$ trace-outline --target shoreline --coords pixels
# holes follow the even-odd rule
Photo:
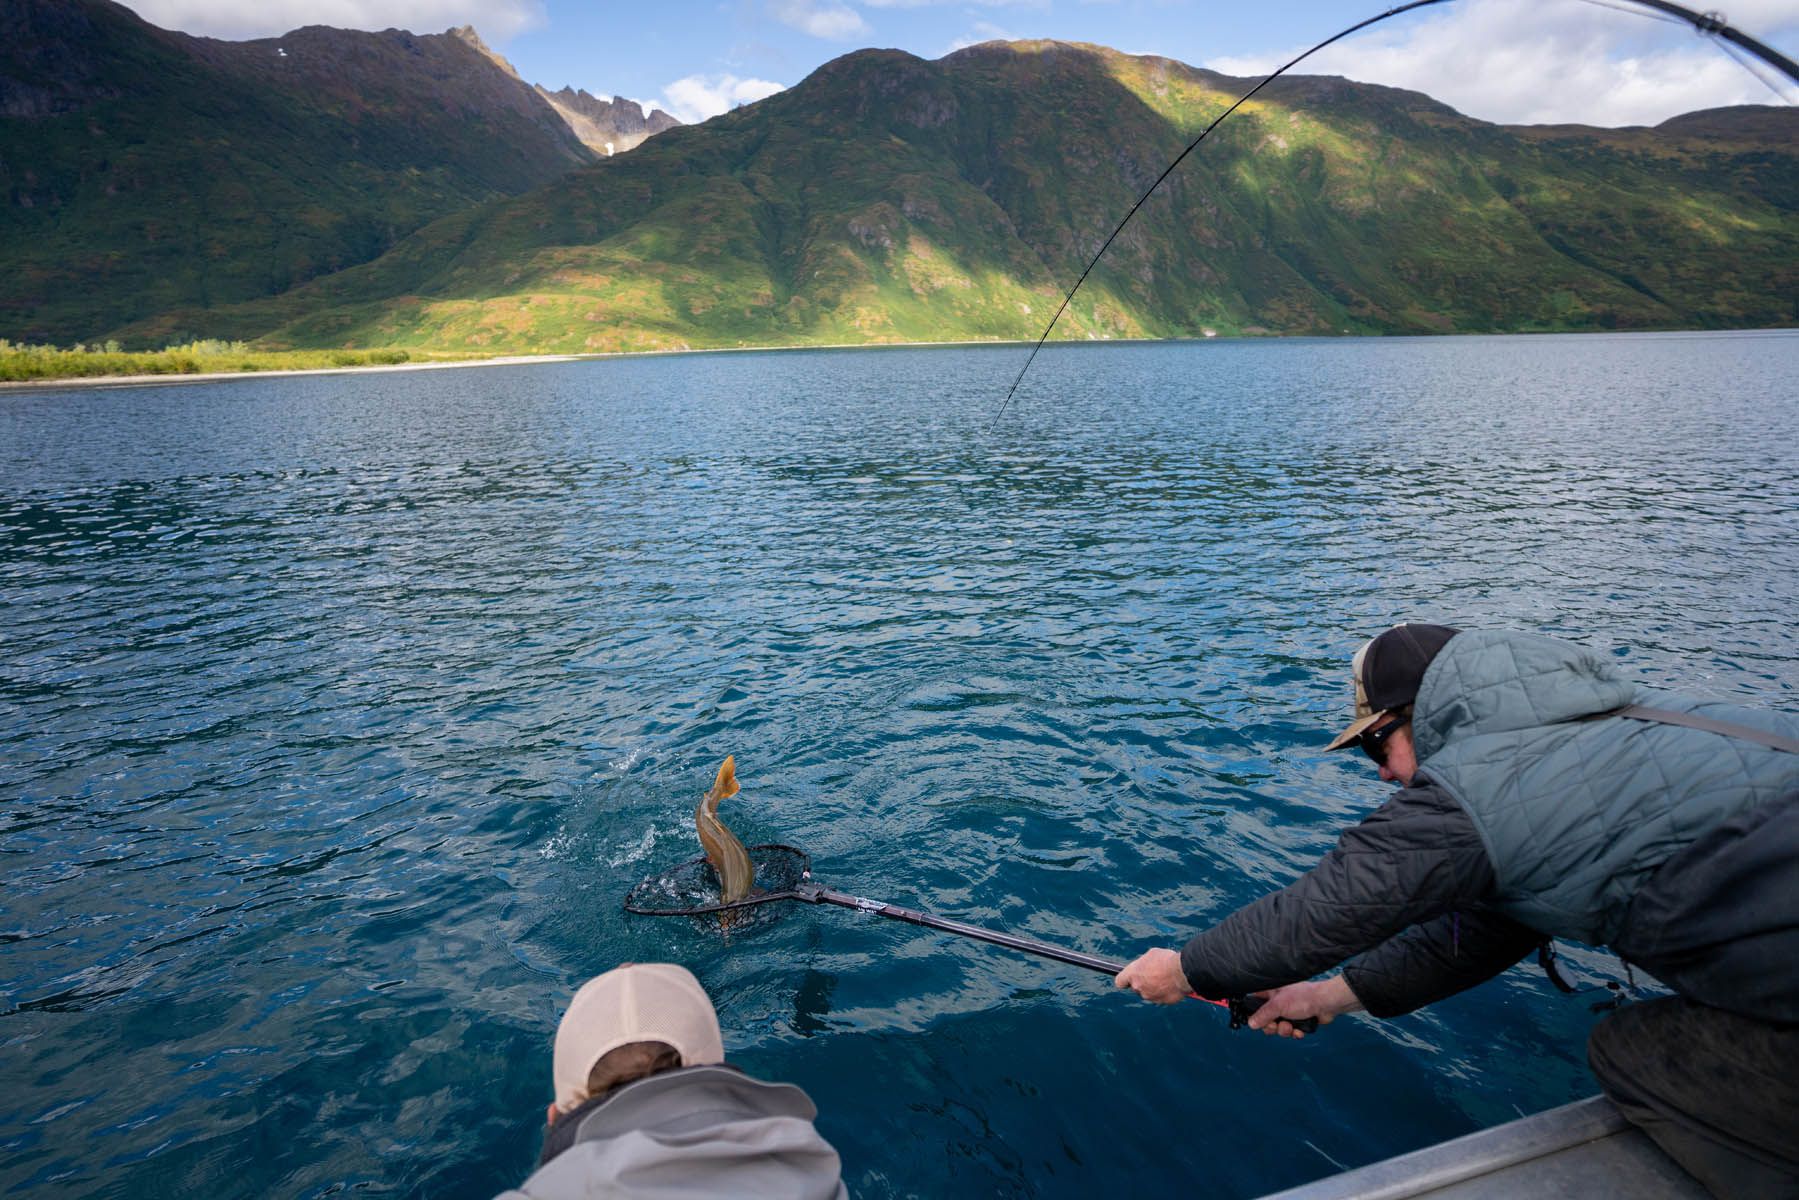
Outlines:
[[[969,346],[1021,346],[1034,344],[1020,340],[963,340],[880,343],[826,343],[802,345],[744,345],[725,347],[685,347],[655,350],[503,355],[485,358],[305,368],[123,375],[65,376],[45,379],[0,381],[0,392],[87,387],[106,388],[161,386],[265,378],[524,365],[560,362],[698,354],[867,349],[896,349]],[[1103,339],[1114,344],[1178,340],[1182,339],[1118,339]]]
[[[451,361],[422,361],[309,368],[279,368],[264,370],[124,375],[70,376],[30,380],[0,381],[0,392],[79,387],[132,387],[205,383],[262,378],[406,371],[523,364],[575,360],[591,355],[523,355]]]
[[[264,378],[354,374],[510,366],[611,359],[712,354],[973,347],[1032,347],[1039,344],[1029,340],[988,339],[870,343],[825,343],[801,345],[751,345],[606,352],[498,355],[490,358],[239,371],[82,376],[0,382],[0,394],[62,388],[117,388],[167,386]],[[1327,340],[1437,340],[1448,337],[1657,337],[1702,335],[1751,336],[1799,332],[1793,327],[1776,327],[1718,330],[1681,329],[1651,330],[1534,331],[1506,333],[1433,334],[1277,335],[1219,335],[1215,337],[1064,339],[1042,343],[1042,349],[1115,345]]]

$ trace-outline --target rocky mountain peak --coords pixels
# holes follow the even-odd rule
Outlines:
[[[520,78],[517,72],[510,62],[486,44],[472,25],[464,25],[448,29],[445,36],[461,41],[515,78]]]
[[[638,102],[615,95],[611,101],[602,100],[586,92],[568,86],[554,93],[538,85],[537,93],[560,114],[578,138],[589,148],[602,155],[622,153],[634,148],[653,135],[682,123],[662,109],[645,110]]]

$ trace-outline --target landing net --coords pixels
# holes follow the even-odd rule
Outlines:
[[[663,916],[695,916],[736,910],[776,901],[800,898],[795,890],[810,880],[809,857],[796,847],[779,844],[767,844],[747,847],[754,873],[751,891],[743,898],[729,904],[722,901],[719,878],[705,857],[696,858],[640,882],[625,895],[624,910],[640,915]]]

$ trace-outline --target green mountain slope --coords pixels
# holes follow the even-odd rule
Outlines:
[[[577,170],[530,194],[437,221],[374,261],[257,304],[170,315],[127,331],[142,339],[198,333],[265,338],[270,345],[398,345],[466,349],[563,351],[1036,336],[1085,262],[1141,191],[1248,84],[1164,60],[1058,43],[985,44],[930,63],[896,51],[861,51],[828,64],[794,89],[712,121],[659,134],[630,155]],[[1418,94],[1315,77],[1283,80],[1218,128],[1113,245],[1057,331],[1063,337],[1194,335],[1203,332],[1392,332],[1790,325],[1799,285],[1793,113],[1758,109],[1697,115],[1660,130],[1513,129],[1472,121]]]
[[[109,0],[7,0],[0,8],[0,262],[0,337],[71,342],[177,306],[212,306],[280,293],[305,280],[374,258],[408,233],[448,213],[536,187],[593,158],[539,96],[470,40],[449,35],[369,34],[313,27],[259,42],[223,42],[160,31]]]

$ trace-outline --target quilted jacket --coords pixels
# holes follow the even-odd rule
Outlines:
[[[633,1082],[558,1119],[546,1138],[545,1161],[519,1188],[501,1193],[499,1200],[557,1200],[564,1197],[628,1197],[640,1200],[713,1200],[718,1197],[780,1197],[784,1200],[846,1200],[839,1156],[813,1127],[816,1109],[802,1090],[790,1084],[762,1082],[724,1065],[679,1068]]]
[[[1608,945],[1690,998],[1765,1019],[1799,1021],[1799,756],[1708,732],[1602,714],[1629,702],[1692,711],[1793,736],[1799,722],[1782,714],[1641,692],[1604,659],[1568,644],[1529,635],[1464,632],[1451,640],[1427,671],[1413,714],[1420,768],[1411,785],[1342,836],[1336,848],[1295,884],[1239,910],[1183,948],[1182,968],[1201,995],[1237,994],[1303,979],[1346,961],[1345,980],[1370,1012],[1383,1016],[1406,1012],[1488,978],[1554,935]]]

